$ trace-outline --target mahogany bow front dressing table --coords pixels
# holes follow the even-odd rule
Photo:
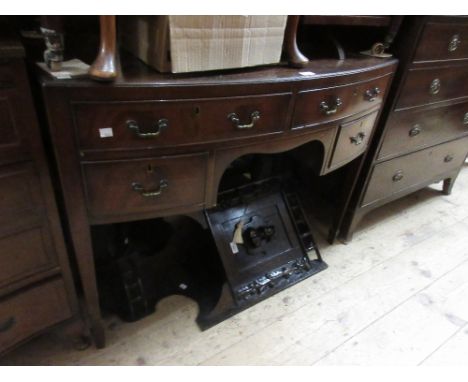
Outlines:
[[[397,63],[394,59],[379,59],[361,56],[344,60],[316,60],[301,70],[279,66],[228,71],[220,73],[171,75],[158,73],[131,57],[122,59],[122,74],[112,83],[99,83],[84,79],[54,80],[44,74],[40,78],[50,134],[54,146],[70,232],[84,292],[89,323],[97,346],[104,346],[104,330],[102,324],[89,226],[197,212],[216,205],[218,188],[223,173],[234,160],[246,154],[269,154],[285,152],[301,146],[307,156],[307,150],[320,150],[321,162],[316,171],[320,175],[327,174],[362,156],[366,149]],[[336,230],[344,210],[344,205],[338,212],[331,230]],[[345,204],[350,190],[343,190]]]

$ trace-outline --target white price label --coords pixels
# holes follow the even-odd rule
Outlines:
[[[99,134],[101,138],[104,138],[113,137],[113,128],[111,127],[107,127],[105,128],[100,128],[99,130]]]
[[[234,242],[230,242],[230,244],[231,250],[233,254],[237,254],[239,252],[237,244]]]

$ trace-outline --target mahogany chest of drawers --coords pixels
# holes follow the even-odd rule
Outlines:
[[[443,193],[449,194],[455,180],[468,152],[468,17],[405,17],[395,45],[396,56],[400,59],[400,64],[372,146],[369,150],[365,165],[346,215],[340,234],[345,241],[351,240],[354,231],[363,215],[375,208],[443,179]]]
[[[102,84],[83,79],[53,80],[44,75],[40,77],[49,123],[49,130],[55,150],[71,235],[87,303],[87,309],[97,346],[104,346],[104,331],[102,326],[90,234],[90,225],[120,222],[180,214],[191,214],[216,205],[218,188],[223,173],[234,160],[246,154],[270,154],[284,152],[315,141],[318,148],[322,160],[316,173],[325,174],[358,158],[366,151],[396,66],[396,59],[382,60],[364,57],[342,61],[320,60],[301,70],[284,67],[259,68],[215,74],[187,74],[181,75],[159,74],[128,56],[123,61],[123,74],[113,84]],[[342,219],[339,211],[335,221]]]
[[[5,40],[0,41],[0,355],[31,337],[54,325],[79,317],[77,300],[71,274],[53,191],[32,99],[21,46],[17,41],[2,34]]]

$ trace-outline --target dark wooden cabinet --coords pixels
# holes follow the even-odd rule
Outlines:
[[[103,84],[83,79],[54,80],[43,74],[39,78],[47,111],[50,133],[54,146],[73,244],[85,293],[87,312],[97,345],[104,346],[104,331],[102,325],[90,233],[91,225],[190,213],[215,206],[221,177],[228,166],[236,159],[246,154],[266,154],[281,153],[315,141],[322,159],[317,174],[323,175],[360,157],[365,152],[372,137],[373,129],[396,67],[396,61],[362,57],[338,62],[334,60],[317,60],[301,70],[285,67],[258,68],[211,74],[159,74],[130,57],[122,57],[123,74],[112,84]],[[350,182],[343,191],[345,204],[354,184]],[[343,206],[334,219],[338,222],[342,217]],[[353,166],[354,178],[360,166]]]
[[[31,95],[21,47],[17,40],[0,40],[0,354],[19,344],[25,340],[56,324],[79,317],[76,293],[73,283],[53,191]]]
[[[362,217],[373,209],[438,181],[444,180],[443,192],[448,195],[468,152],[468,17],[420,16],[407,16],[403,22],[395,47],[400,64],[372,146],[340,232],[341,237],[346,241],[351,240],[353,233]]]

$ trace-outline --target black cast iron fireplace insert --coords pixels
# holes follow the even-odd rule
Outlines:
[[[304,187],[290,169],[295,167],[284,158],[271,158],[247,157],[238,161],[228,170],[221,183],[216,207],[206,210],[195,218],[181,216],[100,227],[107,233],[104,248],[95,248],[95,252],[107,252],[111,256],[104,256],[107,260],[97,264],[98,278],[103,303],[107,309],[117,313],[124,321],[134,321],[153,312],[159,300],[170,295],[179,294],[190,297],[198,303],[199,311],[197,322],[202,331],[243,310],[327,268],[314,239],[297,191]],[[102,238],[93,242],[103,242]]]

